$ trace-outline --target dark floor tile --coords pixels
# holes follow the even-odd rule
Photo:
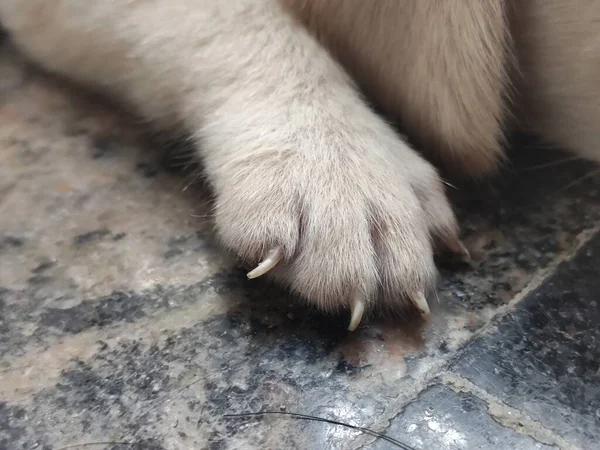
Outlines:
[[[539,149],[540,144],[523,139],[514,142],[509,164],[498,177],[475,185],[463,186],[448,191],[456,208],[464,239],[475,262],[469,271],[444,270],[440,283],[440,291],[444,300],[478,311],[504,305],[523,289],[536,273],[553,263],[566,249],[574,247],[580,234],[594,227],[598,222],[600,200],[599,177],[589,176],[594,167],[588,162],[577,160],[559,151],[547,148]]]
[[[520,450],[549,449],[554,448],[538,442],[528,436],[520,434],[513,430],[500,425],[489,415],[484,402],[468,394],[458,394],[444,386],[436,385],[423,392],[417,400],[409,405],[400,415],[393,419],[385,434],[398,440],[407,446],[416,449],[461,450],[491,449],[498,450]],[[370,448],[374,450],[392,450],[400,447],[380,439]]]
[[[572,444],[584,448],[597,448],[600,435],[600,234],[582,249],[573,260],[563,263],[554,274],[539,288],[528,296],[516,310],[504,318],[492,333],[477,340],[454,366],[453,370],[509,405],[527,414]]]

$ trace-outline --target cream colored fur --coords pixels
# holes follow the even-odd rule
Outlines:
[[[283,0],[337,57],[371,97],[390,115],[401,120],[407,133],[432,157],[450,169],[471,175],[479,175],[494,168],[501,153],[502,123],[507,113],[506,94],[513,57],[509,31],[507,0],[457,0],[445,1],[423,0]]]
[[[366,104],[351,78],[388,113],[401,119],[409,135],[432,157],[449,167],[475,176],[490,170],[501,156],[502,129],[510,106],[510,76],[517,63],[525,78],[511,81],[526,87],[527,96],[513,96],[518,105],[522,98],[540,105],[534,123],[551,138],[600,160],[596,127],[599,118],[598,53],[600,9],[593,0],[533,0],[509,10],[505,1],[364,0],[186,0],[0,0],[0,21],[24,52],[45,68],[97,87],[128,101],[138,112],[164,126],[184,126],[196,139],[198,156],[214,189],[216,226],[221,242],[244,260],[255,265],[273,248],[282,248],[283,259],[271,274],[325,311],[347,308],[358,294],[370,305],[397,309],[409,300],[424,307],[418,300],[434,280],[433,245],[461,252],[457,226],[437,172]],[[571,67],[574,60],[587,64],[585,71]]]
[[[516,46],[519,52],[519,65],[522,75],[519,87],[521,113],[526,125],[548,140],[593,160],[600,161],[600,2],[595,0],[529,0],[520,7],[513,26]]]

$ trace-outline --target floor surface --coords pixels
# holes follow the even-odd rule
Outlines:
[[[408,317],[404,323],[369,323],[351,335],[345,330],[347,317],[323,317],[300,306],[286,293],[263,282],[247,281],[232,259],[213,245],[208,198],[201,188],[163,162],[157,144],[151,144],[134,121],[110,107],[29,68],[5,46],[0,49],[0,449],[323,449],[594,449],[600,440],[600,177],[591,175],[592,165],[525,143],[500,181],[458,194],[459,215],[475,261],[472,267],[443,270],[437,297],[430,299],[434,316],[427,325]],[[299,418],[291,414],[312,415],[371,430],[390,439],[357,428]],[[230,418],[226,415],[265,412],[278,414]]]

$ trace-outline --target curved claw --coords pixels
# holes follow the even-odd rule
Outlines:
[[[457,241],[457,247],[456,254],[460,256],[459,257],[462,262],[467,263],[471,262],[471,256],[469,251],[468,250],[461,241]]]
[[[418,292],[418,293],[409,297],[410,301],[412,302],[414,306],[420,313],[424,318],[428,318],[430,314],[430,309],[427,302],[426,298],[422,292]]]
[[[467,264],[471,262],[471,256],[469,250],[465,246],[458,238],[457,238],[447,240],[441,244],[442,248],[447,252],[451,254],[454,259],[463,263]]]
[[[351,318],[348,330],[353,332],[359,325],[362,319],[365,308],[366,303],[363,294],[357,294],[350,300]]]
[[[278,246],[269,251],[267,255],[264,260],[259,263],[256,268],[251,271],[247,273],[247,278],[252,279],[257,278],[265,274],[274,268],[283,257],[283,252],[282,247]]]

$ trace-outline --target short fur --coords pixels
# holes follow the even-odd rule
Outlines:
[[[508,74],[513,60],[512,45],[508,28],[507,0],[426,1],[420,0],[283,0],[336,56],[359,82],[369,96],[391,116],[401,120],[407,133],[432,157],[449,168],[470,175],[478,176],[495,168],[501,153],[502,126],[507,113]]]
[[[411,138],[422,145],[428,155],[451,169],[475,176],[491,171],[501,157],[502,131],[510,111],[511,81],[517,89],[514,99],[520,113],[550,139],[600,161],[597,125],[600,114],[600,6],[593,0],[470,1],[410,0],[195,0],[1,0],[0,20],[23,51],[45,68],[102,89],[129,102],[140,113],[164,126],[182,125],[196,138],[198,156],[214,189],[216,228],[223,245],[247,261],[257,263],[273,246],[283,247],[284,259],[272,275],[324,310],[346,308],[357,291],[375,305],[397,308],[432,285],[435,275],[433,260],[434,243],[453,250],[460,249],[456,222],[436,170],[366,104],[354,82],[389,114],[401,120]],[[523,77],[511,80],[509,74],[519,72]]]

